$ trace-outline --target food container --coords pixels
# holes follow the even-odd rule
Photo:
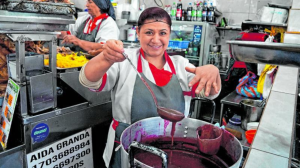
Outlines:
[[[197,139],[199,150],[203,153],[204,153],[208,155],[214,155],[218,153],[221,143],[223,131],[220,128],[213,125],[208,124],[206,125],[200,126],[197,130]]]
[[[136,41],[136,30],[134,29],[128,29],[127,32],[127,41]]]
[[[249,99],[245,99],[240,102],[240,106],[242,107],[243,111],[241,114],[241,121],[242,119],[241,127],[245,130],[247,130],[247,123],[252,122],[259,122],[260,119],[264,108],[264,105],[262,105],[262,100],[255,100]]]
[[[248,143],[252,144],[254,137],[256,133],[256,130],[254,129],[250,130],[249,130],[245,132],[246,140],[247,138]]]

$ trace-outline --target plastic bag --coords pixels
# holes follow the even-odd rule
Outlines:
[[[257,76],[253,73],[254,72],[248,71],[246,75],[239,80],[239,83],[236,88],[236,92],[240,95],[250,98],[260,98],[261,96],[261,95],[257,90],[257,79],[256,81]]]
[[[274,78],[277,71],[277,66],[275,65],[269,65],[267,64],[264,69],[258,81],[257,90],[257,91],[263,95],[263,98],[267,98],[270,92],[271,88],[273,84]]]

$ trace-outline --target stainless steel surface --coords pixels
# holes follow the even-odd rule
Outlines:
[[[226,104],[236,106],[240,106],[240,102],[245,99],[249,99],[248,98],[237,94],[236,91],[231,92],[229,95],[228,95],[222,99],[221,98],[221,103],[224,104]]]
[[[49,47],[49,64],[50,70],[52,73],[52,78],[53,82],[52,89],[53,87],[54,104],[54,108],[57,107],[57,75],[56,66],[57,60],[56,56],[57,52],[57,38],[54,34],[51,39],[52,40],[45,40]]]
[[[77,71],[73,72],[59,73],[59,78],[61,79],[68,85],[72,88],[84,98],[90,103],[88,104],[94,105],[106,103],[110,101],[111,101],[111,96],[110,92],[93,92],[87,88],[80,84],[79,79],[79,71]]]
[[[206,102],[205,103],[209,102],[211,105],[211,112],[210,123],[213,124],[215,116],[216,105],[214,101],[209,99],[199,97],[199,95],[197,95],[197,97],[192,98],[192,100],[190,102],[190,108],[188,117],[191,118],[195,118],[195,119],[199,118],[200,115],[202,102]],[[193,116],[193,113],[197,113],[195,114]],[[199,108],[199,109],[197,108],[198,106]],[[196,117],[191,117],[194,116]]]
[[[14,80],[21,86],[20,95],[20,107],[21,115],[27,116],[26,115],[28,114],[27,105],[28,99],[28,95],[27,88],[23,86],[25,86],[27,81],[26,77],[26,73],[25,48],[25,42],[28,41],[46,41],[46,43],[49,47],[49,61],[51,76],[47,76],[50,78],[45,80],[46,81],[52,81],[52,85],[48,87],[52,87],[53,95],[53,108],[55,108],[57,104],[57,98],[56,93],[57,95],[56,87],[57,89],[56,74],[56,45],[57,41],[56,37],[56,33],[34,32],[27,31],[29,32],[22,31],[25,33],[20,35],[20,31],[13,31],[9,33],[11,34],[7,34],[10,39],[15,42],[16,50],[16,62],[15,66],[16,72],[16,76]],[[36,85],[34,84],[30,83],[32,84],[30,85]],[[43,63],[42,61],[42,65],[43,67]]]
[[[55,32],[37,31],[12,31],[0,30],[0,33],[7,34],[8,37],[13,41],[17,41],[21,40],[26,41],[50,41],[54,40],[55,41],[57,39],[53,39],[56,35],[60,34],[59,32]]]
[[[48,145],[56,141],[69,136],[77,132],[94,126],[100,124],[104,122],[110,122],[112,119],[112,108],[111,103],[107,103],[101,105],[90,107],[85,106],[83,109],[75,108],[70,109],[68,113],[64,113],[54,116],[50,117],[47,113],[40,114],[40,116],[44,115],[44,117],[38,117],[34,116],[29,124],[24,125],[26,145],[26,152],[29,153],[40,148]],[[37,143],[33,143],[31,136],[32,129],[39,123],[44,123],[48,125],[50,132],[47,138],[43,142]],[[93,142],[94,145],[98,142]],[[62,112],[65,109],[61,109]],[[23,121],[24,123],[28,121]],[[100,136],[105,136],[104,134]],[[26,120],[25,118],[22,120]],[[97,151],[94,152],[97,153]]]
[[[5,151],[0,152],[0,168],[22,168],[26,167],[25,162],[26,155],[25,152],[25,145],[21,145],[14,148],[10,149],[9,149]]]
[[[70,4],[64,3],[41,2],[35,1],[25,1],[11,0],[7,0],[4,2],[0,2],[0,8],[1,10],[5,10],[19,12],[41,13],[50,14],[70,15],[74,15],[76,12],[75,6]]]
[[[278,68],[281,69],[278,71],[276,75],[276,79],[279,79],[273,84],[272,89],[274,91],[285,93],[294,94],[298,87],[296,83],[297,83],[299,78],[298,77],[299,69],[297,68],[295,68],[285,67],[282,66]],[[299,58],[300,60],[300,57]]]
[[[29,13],[23,12],[14,12],[2,10],[0,10],[0,30],[8,30],[6,31],[18,30],[20,31],[25,29],[28,31],[61,31],[68,30],[68,25],[70,24],[74,24],[75,22],[75,17],[73,16],[62,15],[46,14]]]
[[[30,77],[29,80],[29,84],[27,85],[28,89],[28,95],[30,107],[30,112],[33,114],[55,107],[54,102],[54,92],[53,87],[54,83],[52,78],[53,74],[51,73],[47,73],[39,75]]]
[[[127,150],[132,141],[140,142],[143,138],[148,137],[161,137],[159,136],[168,137],[171,139],[171,134],[170,136],[172,126],[171,122],[164,120],[159,117],[154,117],[152,118],[144,119],[137,122],[133,124],[124,130],[121,136],[121,142],[122,146],[120,150],[121,150],[121,164],[125,167],[129,167],[128,153],[124,150]],[[223,138],[221,146],[225,148],[228,153],[229,157],[232,157],[235,163],[229,167],[234,168],[238,168],[242,159],[243,151],[242,147],[238,140],[231,134],[224,130],[223,134]],[[185,118],[176,124],[176,130],[174,136],[174,138],[180,137],[183,138],[185,137],[196,140],[196,130],[198,127],[209,123],[199,120],[189,118]],[[136,160],[135,163],[138,163],[141,167],[145,167],[149,168],[150,167]]]
[[[242,100],[249,99],[249,98],[242,96],[237,94],[235,90],[228,95],[223,98],[220,102],[221,102],[220,117],[219,122],[222,123],[222,118],[224,114],[223,113],[225,109],[228,105],[238,107],[240,107],[240,103]],[[239,126],[228,125],[228,127],[233,129],[237,130],[242,133],[243,139],[239,141],[244,146],[242,147],[248,148],[252,145],[248,143],[246,138],[245,135],[245,130],[243,129]],[[241,110],[242,112],[242,109]]]
[[[257,25],[263,25],[272,26],[283,27],[287,27],[288,24],[273,23],[269,22],[262,22],[248,21],[243,21],[242,24],[246,24]]]
[[[300,45],[295,44],[277,43],[252,42],[246,41],[227,41],[228,44],[230,44],[231,51],[234,58],[235,59],[239,61],[254,63],[260,63],[271,64],[287,66],[300,67]]]
[[[26,53],[25,56],[24,68],[26,72],[35,71],[43,71],[44,67],[44,56],[39,54],[30,54]],[[16,65],[16,53],[7,55],[8,69],[9,74],[12,79],[17,80]]]
[[[245,130],[247,130],[247,123],[252,122],[259,122],[260,119],[263,111],[264,107],[261,100],[257,100],[245,99],[240,102],[241,108],[242,106],[243,111],[241,114],[241,127]]]
[[[244,164],[244,168],[289,168],[288,165],[289,159],[284,157],[279,156],[268,153],[255,149],[251,149],[248,154],[246,162],[246,164]]]
[[[141,150],[146,151],[153,154],[158,156],[161,157],[162,161],[162,168],[166,168],[168,167],[167,162],[167,154],[163,150],[156,148],[152,146],[148,146],[135,141],[133,141],[130,145],[128,150],[130,161],[130,167],[134,167],[135,166],[134,162],[135,150],[134,148],[140,149]]]
[[[46,113],[43,113],[35,115],[29,115],[24,117],[22,121],[24,125],[36,122],[43,120],[47,120],[47,119],[55,117],[61,115],[67,114],[78,110],[83,110],[89,107],[88,102],[83,102],[85,103],[78,104],[71,106],[65,108],[55,109],[51,111],[47,111]]]

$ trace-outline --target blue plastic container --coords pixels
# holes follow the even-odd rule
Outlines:
[[[190,41],[176,41],[170,40],[169,43],[168,48],[177,49],[187,49],[189,45]]]
[[[3,101],[3,98],[5,97],[0,97],[0,109],[1,109]]]

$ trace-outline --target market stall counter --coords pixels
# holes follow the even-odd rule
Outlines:
[[[90,164],[86,167],[103,167],[100,159],[103,151],[109,125],[112,119],[112,112],[110,92],[96,93],[92,92],[85,88],[79,83],[78,78],[80,67],[60,69],[56,67],[57,55],[57,31],[64,31],[68,30],[68,24],[75,24],[74,11],[74,6],[69,4],[56,4],[49,2],[36,2],[22,1],[24,9],[19,7],[18,2],[9,0],[4,3],[0,2],[0,33],[5,35],[15,44],[15,53],[7,56],[9,77],[19,88],[18,98],[16,104],[13,122],[7,143],[7,148],[0,151],[0,167],[37,167],[42,164],[53,167],[78,166],[86,164],[83,160],[88,160]],[[45,55],[37,53],[32,54],[25,51],[26,42],[35,42],[42,41],[49,49],[49,62],[48,66],[44,66],[44,61]],[[69,160],[80,152],[80,160]],[[47,10],[35,10],[39,6],[47,7]],[[15,8],[10,5],[17,5]],[[64,10],[57,10],[62,8],[63,6]]]

